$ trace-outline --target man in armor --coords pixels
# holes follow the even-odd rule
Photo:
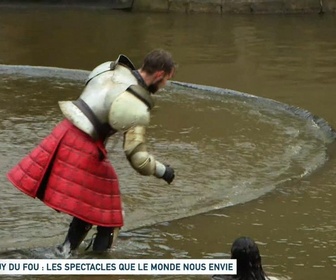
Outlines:
[[[150,119],[150,111],[153,107],[154,103],[151,95],[163,87],[173,75],[175,70],[175,64],[170,53],[160,49],[156,49],[147,54],[140,69],[136,69],[131,61],[125,56],[120,54],[116,61],[106,62],[96,67],[90,74],[86,82],[86,86],[78,99],[74,101],[63,101],[59,102],[60,109],[65,117],[41,143],[8,172],[7,177],[14,186],[26,194],[34,198],[38,198],[51,208],[71,215],[73,218],[63,245],[58,247],[60,251],[71,251],[77,249],[93,225],[97,225],[97,231],[92,247],[94,251],[105,251],[111,247],[112,242],[116,237],[116,233],[123,225],[123,219],[121,201],[118,179],[113,167],[108,160],[105,145],[107,138],[118,132],[123,133],[124,137],[123,149],[128,160],[133,168],[139,173],[146,176],[152,175],[165,180],[169,185],[175,177],[173,168],[158,161],[147,151],[145,140],[145,131]]]

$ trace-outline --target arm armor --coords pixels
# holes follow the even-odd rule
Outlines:
[[[131,165],[136,171],[142,175],[147,175],[145,176],[153,175],[161,179],[165,171],[165,166],[161,163],[155,160],[154,157],[147,152],[147,148],[145,142],[145,127],[141,126],[137,126],[130,129],[125,133],[124,140],[124,150],[125,154]]]

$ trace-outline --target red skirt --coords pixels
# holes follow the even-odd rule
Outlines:
[[[119,227],[123,226],[123,221],[120,190],[117,176],[114,169],[106,157],[106,149],[101,141],[95,141],[89,136],[70,123],[68,120],[64,120],[54,128],[54,130],[30,153],[8,172],[7,176],[10,182],[17,188],[26,194],[34,198],[38,197],[47,205],[58,211],[69,214],[92,224],[109,227]]]

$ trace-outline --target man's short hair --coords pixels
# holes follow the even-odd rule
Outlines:
[[[149,53],[145,56],[141,70],[147,72],[148,74],[152,74],[156,72],[157,71],[161,71],[163,70],[166,74],[170,74],[171,72],[175,70],[176,66],[175,62],[173,60],[171,53],[168,52],[162,49],[155,49]]]

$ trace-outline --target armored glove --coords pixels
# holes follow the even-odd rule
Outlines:
[[[165,165],[166,169],[164,174],[161,178],[167,182],[169,184],[173,181],[175,176],[175,172],[173,168],[169,165]]]

